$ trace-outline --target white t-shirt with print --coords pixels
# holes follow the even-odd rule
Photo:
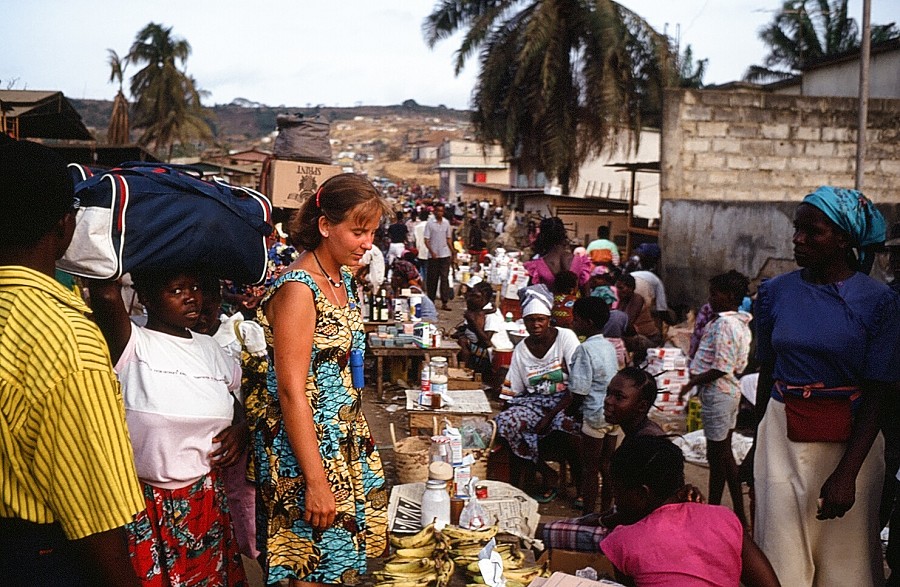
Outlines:
[[[212,337],[191,332],[191,338],[182,338],[132,325],[131,337],[115,368],[121,382],[127,422],[133,447],[138,476],[142,481],[161,488],[172,489],[187,486],[209,472],[211,468],[209,453],[215,449],[212,438],[232,423],[234,404],[233,392],[239,390],[241,379],[240,365],[229,360]]]

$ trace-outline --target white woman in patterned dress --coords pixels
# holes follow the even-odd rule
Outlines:
[[[259,467],[260,507],[259,536],[269,585],[288,578],[291,585],[314,584],[353,584],[366,570],[366,558],[382,554],[386,545],[386,491],[381,461],[361,410],[360,389],[353,388],[348,360],[351,349],[363,349],[365,340],[361,316],[348,269],[356,266],[364,253],[372,247],[374,233],[386,209],[376,189],[360,175],[343,174],[327,180],[303,206],[292,223],[291,240],[303,253],[274,284],[261,305],[273,341],[274,355],[269,375],[267,416],[254,441]]]

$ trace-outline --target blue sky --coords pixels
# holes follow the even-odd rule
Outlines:
[[[460,37],[443,40],[431,51],[424,42],[420,26],[435,4],[432,0],[263,0],[238,2],[234,0],[16,0],[4,7],[4,32],[0,46],[0,88],[61,90],[71,98],[112,99],[117,88],[108,82],[107,47],[125,55],[137,32],[151,20],[173,27],[174,34],[188,40],[193,50],[187,70],[210,95],[204,103],[227,103],[238,97],[273,105],[303,106],[310,103],[337,106],[398,104],[409,97],[422,104],[467,108],[478,65],[473,59],[457,78],[453,73],[454,54]],[[682,46],[690,42],[697,58],[710,58],[706,83],[720,83],[740,78],[749,65],[760,62],[765,51],[756,34],[781,4],[780,0],[622,0],[623,4],[645,17],[653,26],[674,36],[678,24]],[[873,23],[900,21],[900,0],[873,0]],[[850,2],[851,14],[860,20],[861,0]]]

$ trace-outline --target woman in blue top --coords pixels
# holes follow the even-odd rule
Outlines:
[[[883,476],[883,440],[878,431],[879,406],[886,387],[898,379],[898,333],[900,329],[900,303],[897,294],[864,274],[871,266],[871,248],[884,241],[886,224],[872,203],[857,191],[822,186],[804,199],[795,212],[793,241],[795,259],[802,269],[774,278],[760,286],[756,310],[758,355],[761,364],[756,411],[762,419],[758,431],[754,469],[756,501],[755,538],[772,563],[783,585],[878,585],[884,581],[879,537],[878,508]]]

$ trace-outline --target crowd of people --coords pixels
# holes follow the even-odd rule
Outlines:
[[[245,585],[241,554],[260,561],[268,584],[354,584],[386,547],[388,488],[380,455],[363,414],[359,365],[366,345],[361,308],[365,295],[387,287],[422,297],[421,316],[435,320],[449,305],[458,253],[483,263],[494,238],[504,231],[503,209],[485,201],[453,208],[423,190],[393,191],[391,203],[365,177],[345,173],[325,181],[283,228],[286,242],[272,244],[266,283],[253,289],[222,281],[195,265],[132,271],[133,290],[124,296],[119,281],[86,280],[84,298],[56,279],[55,264],[72,241],[78,204],[65,165],[47,148],[28,142],[1,141],[0,196],[7,212],[0,220],[0,582],[4,585]],[[515,347],[497,395],[504,406],[494,419],[511,463],[509,479],[544,504],[558,498],[563,471],[548,464],[561,459],[571,467],[585,521],[608,529],[598,546],[624,579],[638,585],[880,585],[884,576],[879,532],[887,519],[900,520],[892,505],[898,457],[893,388],[899,378],[900,299],[896,290],[867,276],[873,253],[886,239],[884,218],[858,191],[824,187],[805,197],[794,213],[794,253],[800,269],[763,282],[751,297],[750,280],[733,269],[709,279],[709,302],[697,313],[681,395],[699,397],[710,470],[707,494],[685,483],[683,454],[652,415],[659,384],[644,359],[667,342],[666,330],[681,317],[671,310],[658,272],[662,251],[650,242],[622,254],[604,226],[586,247],[571,242],[561,219],[548,217],[523,232],[529,286],[518,291],[526,336]],[[510,340],[495,288],[483,278],[465,283],[465,313],[458,334],[461,361],[482,373],[494,373],[498,339]],[[730,447],[741,399],[740,377],[758,370],[755,446],[751,453],[752,519],[745,516],[740,470]],[[898,544],[890,545],[887,562],[896,570]],[[719,506],[727,486],[733,508]]]

